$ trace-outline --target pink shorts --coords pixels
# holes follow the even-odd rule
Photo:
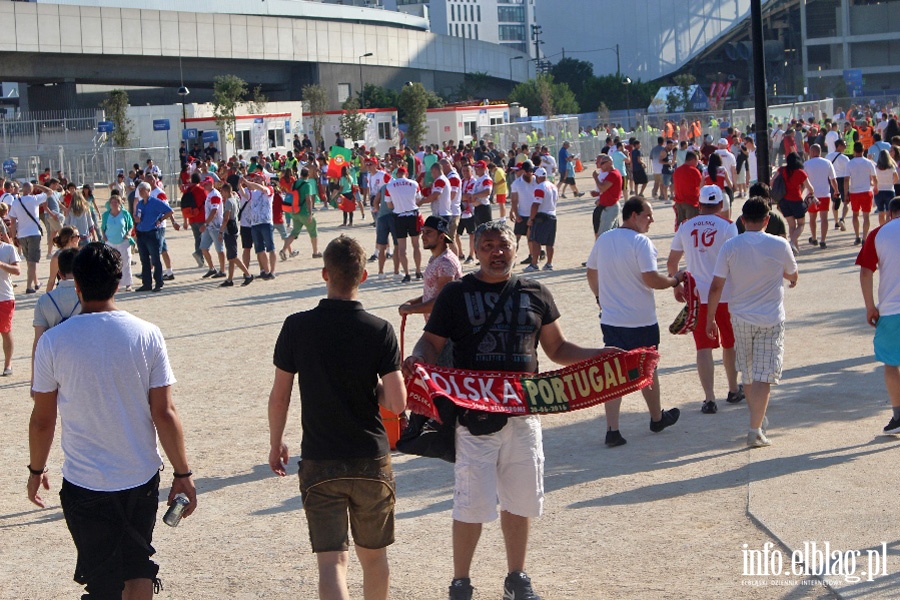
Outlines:
[[[0,333],[7,333],[11,332],[13,315],[15,310],[15,300],[0,301]]]

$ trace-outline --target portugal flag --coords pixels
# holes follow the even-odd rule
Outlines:
[[[338,179],[341,177],[341,171],[344,166],[350,166],[350,162],[352,154],[350,150],[339,146],[332,146],[330,150],[330,159],[328,165],[327,178]]]

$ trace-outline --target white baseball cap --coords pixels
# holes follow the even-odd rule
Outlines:
[[[699,200],[700,204],[715,205],[723,202],[723,192],[717,185],[705,185],[700,190],[700,196]]]
[[[720,138],[718,141],[718,145],[728,146],[728,140],[725,138]]]
[[[534,176],[537,177],[547,177],[547,171],[542,167],[538,167],[534,172]]]

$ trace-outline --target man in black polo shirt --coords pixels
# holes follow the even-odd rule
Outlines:
[[[349,560],[348,515],[357,554],[363,569],[365,600],[387,600],[389,588],[389,571],[386,548],[394,541],[394,480],[391,468],[389,444],[378,405],[398,414],[406,408],[406,392],[401,374],[398,342],[391,324],[364,311],[357,299],[358,286],[366,278],[364,249],[356,240],[342,235],[329,243],[324,253],[323,277],[328,294],[315,309],[290,315],[285,321],[274,349],[275,378],[269,401],[270,450],[268,463],[275,474],[283,477],[290,453],[283,437],[295,374],[299,375],[302,416],[300,487],[313,550],[318,556],[320,598],[347,598],[346,575]]]

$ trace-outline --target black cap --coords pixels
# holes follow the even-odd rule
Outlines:
[[[435,215],[431,215],[425,221],[422,227],[428,227],[434,229],[443,234],[445,238],[448,242],[452,242],[453,240],[449,231],[449,222],[445,219]]]

